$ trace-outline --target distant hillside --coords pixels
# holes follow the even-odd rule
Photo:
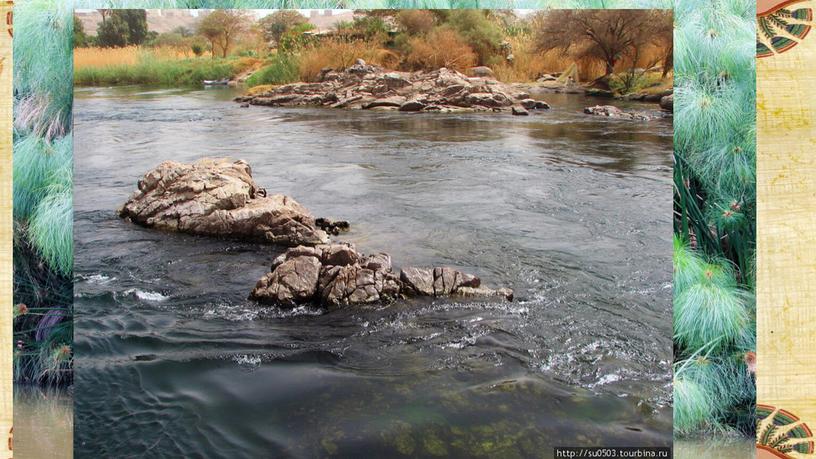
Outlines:
[[[169,32],[181,26],[194,29],[199,17],[193,15],[201,12],[190,10],[167,10],[147,10],[147,16],[148,30],[163,33]],[[79,18],[83,25],[86,34],[90,36],[96,36],[98,24],[102,22],[102,15],[96,10],[92,11],[75,12],[75,15]]]
[[[200,20],[209,10],[197,10],[167,9],[163,10],[153,9],[147,9],[148,30],[160,33],[170,32],[177,28],[182,26],[192,30]],[[318,32],[332,29],[336,23],[343,21],[352,21],[354,16],[351,11],[311,10],[304,14],[312,24],[316,26]],[[87,10],[74,12],[82,24],[87,35],[96,37],[98,24],[102,21],[102,17],[98,10]]]

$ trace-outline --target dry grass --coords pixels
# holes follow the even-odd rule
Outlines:
[[[426,36],[412,38],[408,43],[410,50],[405,57],[405,63],[415,69],[421,69],[432,70],[444,67],[462,72],[466,72],[468,68],[475,66],[477,62],[477,56],[474,51],[456,31],[445,27],[440,27],[432,31]]]
[[[361,41],[327,40],[314,47],[308,49],[302,52],[299,58],[299,73],[302,81],[315,81],[323,68],[344,69],[354,64],[357,59],[363,59],[368,63],[395,70],[399,64],[400,59],[398,55],[391,51],[375,47],[369,42]]]
[[[550,73],[566,69],[570,63],[556,52],[541,53],[533,51],[531,40],[527,37],[513,37],[508,40],[513,50],[513,63],[502,62],[492,67],[498,80],[506,82],[526,82],[533,81],[544,73]]]
[[[129,65],[136,65],[142,61],[147,59],[151,59],[163,61],[187,59],[191,57],[191,52],[177,47],[169,46],[150,48],[135,46],[130,46],[119,48],[100,48],[96,47],[82,48],[76,48],[74,51],[74,68],[79,69],[93,67],[98,68],[112,66]]]
[[[543,74],[564,72],[575,62],[577,68],[579,80],[583,82],[590,82],[604,75],[604,64],[594,59],[580,59],[576,60],[569,54],[562,53],[558,50],[552,50],[545,53],[540,53],[533,48],[531,37],[525,35],[509,38],[513,51],[513,63],[503,62],[492,67],[496,76],[500,81],[511,82],[525,82],[534,81]],[[645,68],[660,64],[663,50],[655,45],[645,48],[634,66]],[[626,58],[618,62],[615,67],[615,73],[624,72],[630,69],[632,65],[632,59]]]
[[[274,89],[281,85],[269,84],[263,84],[248,88],[246,92],[246,96],[253,96],[265,93]]]

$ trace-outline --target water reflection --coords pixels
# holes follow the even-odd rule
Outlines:
[[[69,459],[73,457],[73,397],[65,390],[49,389],[27,386],[15,386],[14,397],[14,457],[22,459]]]

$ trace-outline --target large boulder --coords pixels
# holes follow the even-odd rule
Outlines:
[[[419,296],[439,297],[452,295],[474,297],[494,297],[512,300],[512,291],[508,289],[490,289],[482,286],[478,277],[447,267],[426,268],[406,267],[398,274],[393,271],[390,255],[382,253],[367,256],[357,251],[354,245],[346,243],[319,244],[311,247],[300,246],[289,249],[272,262],[272,271],[261,278],[249,297],[259,302],[289,307],[308,302],[332,309],[352,305],[377,303],[393,300],[400,297]]]
[[[292,306],[311,301],[317,289],[321,265],[317,258],[308,256],[300,256],[284,262],[279,265],[275,271],[269,273],[259,280],[253,292],[253,296],[266,298],[279,304],[283,304]]]
[[[250,166],[242,160],[232,161],[225,159],[202,159],[192,164],[166,161],[147,173],[138,183],[138,189],[119,210],[119,215],[140,225],[162,230],[256,241],[287,245],[311,245],[327,243],[329,239],[326,232],[316,226],[315,219],[306,208],[290,197],[282,194],[267,195],[266,190],[258,186],[253,180]]]

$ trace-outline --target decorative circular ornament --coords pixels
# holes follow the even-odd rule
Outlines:
[[[768,57],[785,52],[800,43],[809,33],[813,24],[813,10],[810,6],[810,0],[757,0],[757,58]]]
[[[788,459],[795,458],[790,454],[799,455],[812,455],[816,449],[811,429],[796,416],[790,412],[768,405],[757,404],[756,409],[757,424],[756,459],[773,459],[777,458]]]

